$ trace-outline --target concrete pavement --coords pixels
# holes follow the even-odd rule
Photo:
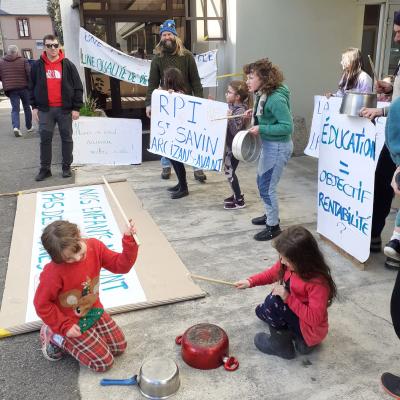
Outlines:
[[[117,360],[112,370],[105,374],[94,374],[68,358],[58,363],[50,363],[41,357],[36,333],[0,340],[0,355],[2,370],[0,381],[0,399],[80,399],[87,400],[142,399],[136,387],[99,387],[101,377],[126,378],[137,373],[143,360],[148,356],[163,355],[174,358],[180,369],[182,385],[174,399],[255,399],[288,400],[294,398],[301,400],[356,399],[374,400],[386,398],[379,384],[380,374],[385,371],[400,373],[398,358],[400,348],[390,320],[389,301],[396,273],[383,268],[383,254],[371,256],[365,271],[361,271],[324,241],[318,240],[331,266],[339,291],[339,297],[329,310],[330,333],[320,348],[308,356],[300,356],[289,362],[257,352],[253,344],[254,334],[267,328],[254,316],[254,308],[268,294],[268,289],[262,287],[241,291],[226,286],[197,282],[209,294],[207,298],[117,315],[116,319],[124,330],[128,341],[128,351]],[[208,173],[207,183],[203,185],[193,181],[192,170],[188,168],[190,197],[171,201],[165,189],[176,181],[163,181],[159,178],[160,167],[158,162],[147,162],[139,166],[105,167],[84,166],[76,172],[76,182],[89,182],[104,174],[110,178],[126,178],[187,267],[193,273],[233,281],[262,270],[276,260],[276,253],[269,243],[253,241],[252,236],[258,230],[249,220],[263,212],[255,184],[255,165],[239,164],[238,174],[247,205],[246,209],[230,211],[223,209],[222,202],[230,193],[223,174]],[[240,360],[239,371],[229,373],[222,368],[206,371],[195,370],[184,363],[173,339],[192,325],[201,322],[216,323],[226,331],[230,340],[230,353]],[[300,223],[315,233],[316,225],[316,187],[317,161],[308,157],[297,157],[290,160],[279,187],[282,227]],[[0,145],[6,161],[0,160],[1,192],[37,186],[33,179],[37,166],[37,137],[30,139],[15,139],[7,128],[7,114],[0,110]],[[1,283],[4,279],[15,209],[15,198],[0,198],[0,214],[4,227],[0,235],[0,259]],[[384,235],[384,241],[389,238],[395,217],[391,213]],[[57,176],[45,181],[43,187],[67,182]],[[13,158],[6,149],[13,149]]]

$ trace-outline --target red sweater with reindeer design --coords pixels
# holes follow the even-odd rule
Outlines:
[[[101,316],[103,308],[99,298],[99,281],[100,271],[102,267],[114,273],[126,273],[130,271],[137,258],[138,246],[131,236],[124,235],[122,242],[123,250],[121,254],[109,249],[99,240],[92,238],[86,240],[87,250],[85,258],[78,262],[57,264],[52,261],[46,265],[40,276],[40,281],[34,297],[34,305],[38,315],[54,332],[65,336],[67,332],[74,324],[78,324],[81,319],[92,309],[99,309]]]

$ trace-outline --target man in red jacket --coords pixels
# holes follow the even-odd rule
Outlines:
[[[2,81],[4,92],[10,99],[12,110],[11,115],[13,131],[16,137],[21,137],[22,135],[20,128],[20,102],[22,101],[25,117],[25,124],[28,131],[29,132],[33,131],[32,124],[32,114],[29,101],[29,89],[28,91],[30,72],[30,67],[27,59],[20,56],[18,47],[14,45],[9,45],[6,56],[0,60],[0,80]]]
[[[57,122],[62,142],[62,177],[67,178],[72,176],[71,165],[73,160],[72,121],[79,118],[79,111],[83,104],[83,86],[75,65],[65,57],[60,47],[58,39],[54,35],[48,34],[43,39],[45,50],[38,61],[32,66],[31,75],[31,104],[33,111],[33,118],[39,121],[40,145],[40,170],[35,179],[41,181],[51,176],[52,140],[55,125]]]

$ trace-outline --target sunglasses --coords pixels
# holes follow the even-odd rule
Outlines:
[[[50,49],[52,48],[56,49],[60,46],[59,45],[58,43],[53,43],[51,44],[45,44],[46,48]]]

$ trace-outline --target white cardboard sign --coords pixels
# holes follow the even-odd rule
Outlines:
[[[75,164],[126,165],[142,163],[142,125],[141,120],[137,119],[107,118],[101,117],[81,117],[73,123],[73,136],[74,146],[73,155]]]
[[[151,130],[149,151],[186,164],[206,170],[222,171],[227,124],[227,115],[228,107],[226,103],[190,96],[178,93],[172,93],[162,90],[155,90],[152,95],[151,106]]]
[[[376,160],[376,128],[367,118],[353,117],[337,114],[326,117],[322,128],[319,147],[318,180],[318,210],[317,231],[361,262],[365,262],[369,258],[374,188],[374,175]]]

